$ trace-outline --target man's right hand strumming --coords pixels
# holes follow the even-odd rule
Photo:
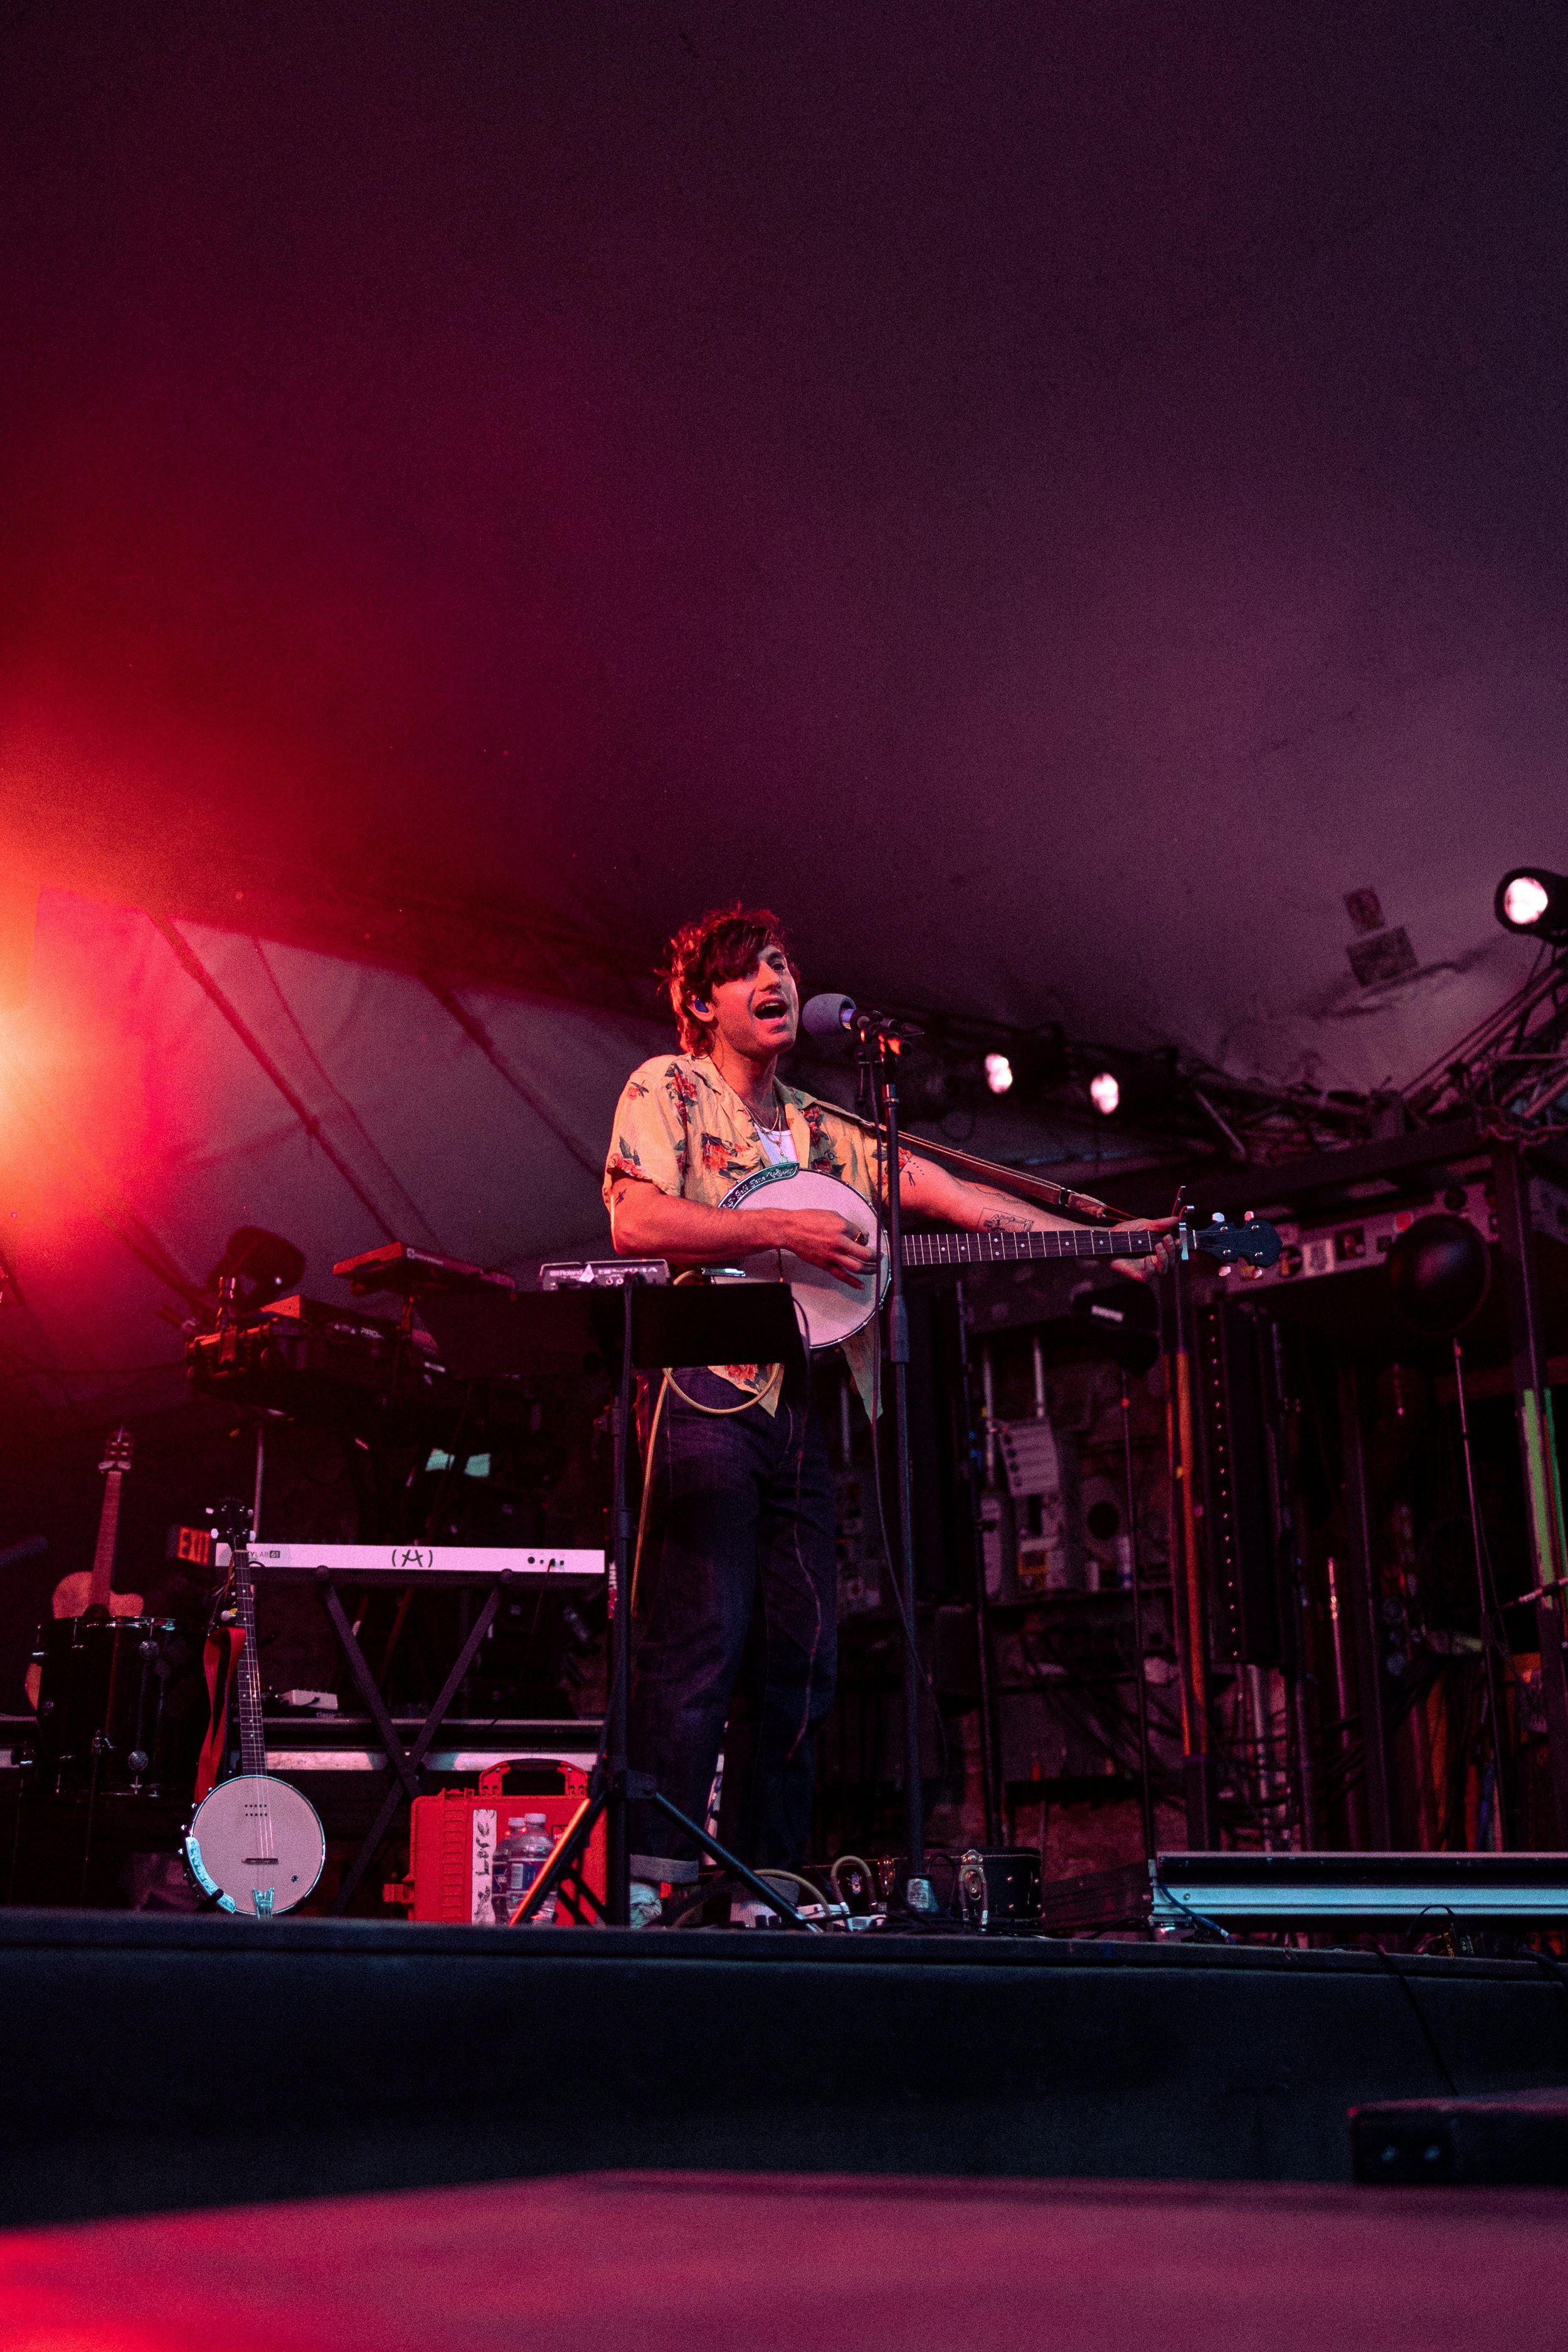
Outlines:
[[[869,1273],[877,1261],[869,1209],[864,1227],[827,1211],[780,1211],[773,1216],[754,1220],[769,1226],[766,1246],[789,1250],[801,1258],[847,1282],[858,1282]]]

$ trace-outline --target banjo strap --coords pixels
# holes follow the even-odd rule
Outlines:
[[[925,1156],[960,1171],[997,1183],[1013,1193],[1092,1223],[1116,1224],[1135,1219],[1137,1212],[1120,1210],[1094,1197],[999,1162],[994,1163],[947,1143],[901,1134],[900,1141],[917,1156]],[[872,1122],[831,1102],[824,1106],[867,1134],[879,1135]]]

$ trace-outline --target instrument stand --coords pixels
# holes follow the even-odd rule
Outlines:
[[[331,1908],[335,1915],[343,1912],[405,1799],[411,1801],[420,1794],[420,1777],[426,1754],[439,1731],[507,1591],[520,1580],[507,1570],[496,1577],[439,1693],[426,1716],[411,1746],[405,1749],[339,1595],[335,1572],[322,1568],[316,1572],[317,1593],[331,1623],[359,1693],[382,1739],[393,1781],[342,1879]]]
[[[901,1254],[901,1203],[896,1038],[867,1018],[857,1022],[857,1060],[863,1084],[876,1088],[886,1150],[887,1234],[889,1255],[889,1281],[885,1310],[888,1360],[891,1372],[900,1559],[889,1565],[899,1580],[903,1635],[903,1700],[908,1872],[905,1898],[911,1913],[934,1913],[938,1905],[926,1868],[920,1713],[921,1677],[916,1615],[913,1499],[908,1402],[910,1342]]]
[[[425,1312],[457,1377],[489,1377],[581,1365],[594,1352],[615,1370],[611,1525],[614,1575],[609,1622],[608,1692],[602,1751],[584,1804],[510,1923],[528,1925],[565,1878],[574,1877],[579,1896],[611,1927],[630,1926],[630,1845],[627,1806],[647,1801],[788,1924],[810,1928],[796,1908],[660,1793],[652,1776],[632,1770],[627,1754],[631,1643],[631,1594],[637,1522],[626,1497],[634,1372],[705,1362],[771,1362],[784,1360],[800,1346],[792,1293],[784,1283],[680,1286],[648,1280],[648,1266],[605,1261],[582,1269],[590,1278],[548,1293],[431,1299]],[[600,1819],[606,1822],[606,1897],[602,1907],[585,1885],[580,1867]],[[467,1652],[453,1671],[452,1690],[469,1663]],[[476,1647],[488,1620],[483,1612],[470,1647]]]

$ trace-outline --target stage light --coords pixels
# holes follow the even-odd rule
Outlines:
[[[1504,890],[1503,908],[1505,919],[1510,923],[1521,928],[1536,923],[1551,904],[1550,894],[1534,877],[1518,877]]]
[[[986,1084],[992,1094],[999,1095],[1006,1093],[1014,1085],[1015,1076],[1011,1062],[1006,1055],[992,1052],[984,1057],[984,1069]]]
[[[1537,867],[1510,869],[1499,884],[1494,900],[1494,913],[1500,925],[1517,934],[1538,937],[1555,942],[1568,941],[1568,877]]]
[[[1119,1108],[1121,1090],[1116,1076],[1109,1071],[1100,1071],[1090,1079],[1089,1088],[1089,1097],[1097,1110],[1106,1117],[1113,1115]]]

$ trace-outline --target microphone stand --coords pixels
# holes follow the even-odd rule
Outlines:
[[[909,1324],[903,1289],[896,1039],[873,1015],[861,1015],[855,1021],[858,1062],[864,1085],[874,1087],[885,1136],[887,1210],[886,1223],[889,1253],[889,1285],[885,1312],[888,1358],[891,1373],[900,1558],[890,1566],[898,1578],[904,1634],[903,1694],[908,1858],[905,1899],[911,1913],[934,1913],[935,1896],[926,1868],[920,1712],[921,1677],[917,1643],[912,1478],[908,1412]]]

